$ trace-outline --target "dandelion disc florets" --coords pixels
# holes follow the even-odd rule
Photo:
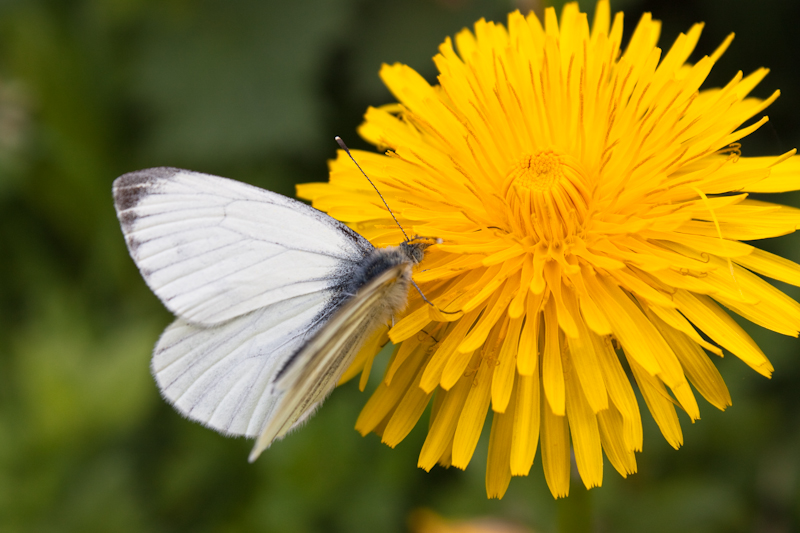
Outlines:
[[[435,59],[439,84],[432,86],[407,65],[383,66],[381,76],[400,103],[369,109],[359,133],[386,153],[354,153],[407,230],[443,241],[429,248],[414,278],[436,308],[429,307],[412,291],[408,310],[387,333],[397,346],[382,381],[355,424],[360,433],[377,432],[390,447],[400,443],[431,404],[427,435],[418,462],[426,471],[437,464],[467,468],[488,415],[492,412],[486,478],[488,496],[502,497],[512,476],[527,475],[539,447],[546,480],[555,497],[568,494],[571,449],[582,481],[588,488],[602,484],[603,453],[622,476],[637,471],[634,452],[642,449],[641,415],[631,382],[636,383],[649,410],[667,441],[677,449],[683,440],[675,406],[693,421],[701,415],[692,387],[719,410],[731,404],[727,388],[708,355],[728,351],[766,377],[773,371],[767,358],[727,311],[782,334],[798,336],[800,305],[760,278],[760,274],[800,286],[800,266],[744,242],[792,233],[800,222],[800,210],[749,199],[748,193],[800,190],[800,163],[793,152],[775,157],[741,157],[738,141],[767,121],[765,117],[743,128],[779,95],[761,99],[748,96],[768,71],[735,75],[725,87],[699,90],[707,75],[732,40],[732,35],[711,55],[687,64],[703,26],[698,24],[679,36],[665,54],[656,46],[661,25],[645,14],[622,50],[622,13],[612,18],[608,2],[600,1],[591,27],[575,3],[566,5],[559,20],[549,8],[542,24],[535,15],[509,14],[507,27],[482,20],[443,43]],[[330,183],[300,185],[299,194],[381,246],[404,240],[379,198],[349,160],[342,154],[331,164]],[[362,372],[362,388],[386,330],[374,337],[344,377]]]

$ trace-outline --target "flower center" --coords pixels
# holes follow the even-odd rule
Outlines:
[[[562,158],[559,154],[549,151],[540,151],[532,155],[526,153],[508,173],[508,178],[515,186],[526,190],[547,191],[557,184],[564,175],[562,164]]]
[[[552,150],[541,150],[531,154],[524,154],[507,172],[502,191],[509,209],[509,220],[516,233],[530,237],[536,242],[543,241],[550,245],[576,235],[582,227],[587,214],[587,207],[589,196],[587,180],[578,163],[568,156]]]

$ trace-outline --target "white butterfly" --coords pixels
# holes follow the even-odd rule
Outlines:
[[[154,348],[152,371],[164,397],[182,414],[225,434],[258,437],[250,461],[309,416],[333,389],[367,338],[406,306],[412,266],[421,260],[428,243],[411,240],[394,247],[378,249],[345,225],[304,203],[233,180],[184,170],[162,167],[133,172],[119,177],[113,184],[114,203],[130,253],[149,287],[177,318],[164,332]]]

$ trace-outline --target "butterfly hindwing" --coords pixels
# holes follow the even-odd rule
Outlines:
[[[273,378],[286,363],[313,335],[325,314],[329,302],[318,293],[294,297],[255,311],[218,326],[199,327],[178,319],[164,331],[155,348],[151,368],[164,397],[182,414],[225,434],[257,436],[265,425],[278,397],[272,389]]]

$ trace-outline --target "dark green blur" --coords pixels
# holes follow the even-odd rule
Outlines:
[[[503,22],[512,2],[481,0],[316,0],[288,1],[92,0],[0,0],[0,531],[402,532],[412,509],[427,507],[450,519],[492,515],[548,532],[569,521],[571,508],[551,499],[537,458],[529,478],[514,478],[503,501],[487,501],[483,487],[488,430],[468,470],[419,471],[415,463],[426,432],[423,421],[395,451],[352,430],[358,413],[368,396],[351,384],[339,389],[304,429],[271,447],[253,466],[246,461],[251,442],[226,438],[182,418],[161,399],[149,372],[150,350],[171,317],[147,288],[127,254],[109,193],[115,176],[141,168],[170,165],[226,176],[291,195],[296,182],[323,181],[339,134],[354,148],[367,148],[354,131],[367,107],[392,101],[377,75],[381,62],[403,61],[433,80],[432,58],[440,41],[481,17]],[[723,414],[701,399],[702,419],[693,425],[682,415],[685,446],[673,451],[660,435],[649,414],[645,414],[645,451],[639,455],[639,473],[624,481],[607,462],[603,487],[577,496],[591,508],[593,529],[600,532],[789,532],[800,528],[800,355],[797,340],[749,328],[776,368],[772,381],[761,377],[732,356],[717,361],[735,403]],[[743,155],[776,155],[800,144],[800,47],[795,26],[800,8],[794,1],[618,1],[611,10],[626,9],[626,37],[644,10],[663,20],[662,48],[698,20],[707,24],[694,60],[711,51],[733,30],[738,38],[711,74],[711,85],[723,84],[740,69],[773,68],[755,94],[764,98],[778,88],[784,95],[767,111],[772,121],[744,142]],[[769,241],[767,249],[800,261],[800,235]],[[780,202],[800,205],[800,194],[780,195]]]

